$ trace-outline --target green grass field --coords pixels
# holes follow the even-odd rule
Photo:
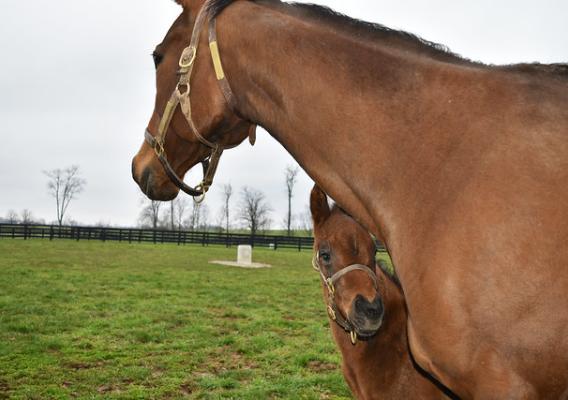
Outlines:
[[[212,265],[207,262],[213,259],[235,259],[235,248],[105,243],[96,242],[0,240],[0,398],[31,399],[74,398],[163,399],[187,397],[209,399],[224,398],[247,399],[282,398],[331,399],[349,398],[350,394],[343,380],[339,366],[340,359],[330,335],[317,274],[310,267],[311,252],[255,250],[255,261],[273,264],[272,269],[250,270]]]

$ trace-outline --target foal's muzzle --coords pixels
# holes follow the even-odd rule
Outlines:
[[[380,296],[378,294],[373,301],[369,302],[366,298],[361,295],[357,295],[353,303],[349,314],[349,318],[357,334],[360,339],[367,339],[375,335],[381,327],[384,316],[384,305]]]

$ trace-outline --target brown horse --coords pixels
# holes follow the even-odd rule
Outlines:
[[[349,271],[340,277],[332,287],[322,278],[324,298],[330,311],[330,325],[334,339],[341,352],[343,374],[354,395],[359,399],[444,399],[449,398],[434,383],[415,367],[409,352],[406,331],[407,314],[401,290],[381,268],[377,268],[375,260],[376,248],[374,241],[365,229],[336,206],[330,209],[326,195],[315,185],[311,194],[310,207],[314,224],[314,265],[324,277],[337,277],[351,265],[361,265],[361,269]],[[348,326],[338,323],[338,318],[347,322]],[[376,278],[371,279],[367,273],[376,274]],[[356,336],[350,336],[346,331],[355,332]],[[356,338],[365,340],[356,342]],[[363,325],[368,329],[362,330]]]
[[[316,182],[351,215],[386,244],[402,285],[408,309],[408,332],[411,349],[418,364],[461,397],[483,399],[556,399],[568,396],[568,122],[568,67],[561,65],[488,66],[470,62],[411,35],[356,21],[316,6],[286,4],[275,0],[179,0],[184,10],[155,51],[157,90],[155,109],[148,126],[148,138],[133,161],[133,177],[150,198],[166,200],[177,196],[178,188],[168,176],[156,155],[180,177],[190,168],[210,156],[214,167],[221,149],[239,143],[252,133],[254,125],[261,125],[286,148]],[[193,37],[200,46],[196,52],[186,48],[178,75],[178,58]],[[212,168],[196,194],[203,193],[211,181]],[[191,35],[198,14],[202,16],[195,33]]]

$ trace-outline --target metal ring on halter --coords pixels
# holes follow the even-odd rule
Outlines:
[[[178,99],[181,99],[183,97],[189,97],[189,95],[191,91],[191,87],[189,82],[184,82],[186,83],[178,83],[176,86],[175,92]],[[185,87],[186,89],[183,93],[180,89],[180,87]]]

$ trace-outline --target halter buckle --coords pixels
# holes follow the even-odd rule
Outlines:
[[[193,46],[187,46],[183,51],[179,61],[179,67],[183,69],[186,69],[192,66],[196,58],[196,48]]]

